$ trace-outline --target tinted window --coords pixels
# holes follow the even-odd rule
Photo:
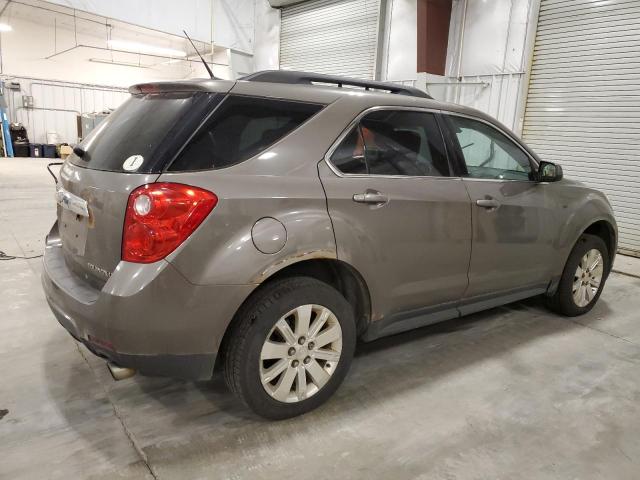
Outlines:
[[[511,140],[494,128],[484,123],[462,117],[448,116],[460,145],[469,176],[475,178],[502,179],[529,180],[532,169],[528,155]]]
[[[236,96],[229,96],[207,121],[179,157],[169,168],[173,171],[196,170],[227,167],[236,164],[254,156],[278,141],[321,109],[322,105],[271,99]]]
[[[331,163],[343,173],[350,174],[367,174],[367,168],[365,159],[364,145],[359,127],[355,127],[340,144],[331,157]]]
[[[69,160],[75,164],[92,169],[112,171],[123,171],[123,164],[126,159],[134,155],[143,156],[143,162],[136,172],[160,172],[164,166],[178,151],[196,128],[221,99],[221,95],[203,92],[180,92],[139,95],[134,95],[98,125],[80,145],[86,152],[81,159],[73,154]]]
[[[361,121],[359,127],[348,135],[331,157],[332,163],[344,173],[367,173],[377,175],[431,176],[449,176],[449,168],[442,136],[434,115],[430,113],[403,111],[381,110],[366,115]]]

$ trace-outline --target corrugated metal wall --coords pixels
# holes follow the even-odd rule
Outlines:
[[[298,70],[368,79],[374,78],[377,49],[380,12],[380,0],[314,0],[281,9],[280,69]]]
[[[421,77],[415,85],[426,90],[435,98],[444,101],[456,103],[478,109],[496,118],[514,131],[518,131],[517,107],[524,75],[520,73],[463,76],[459,78],[443,77],[427,78],[425,82]]]
[[[615,2],[584,0],[541,0],[540,10],[524,124],[523,137],[543,159],[562,164],[566,175],[582,181],[605,192],[613,205],[619,225],[619,247],[640,254],[640,119],[640,62],[638,54],[640,50],[640,3],[636,0],[619,0]]]
[[[4,81],[19,82],[21,87],[20,91],[4,88],[7,99],[9,117],[12,122],[21,122],[27,129],[29,140],[33,143],[46,143],[46,133],[57,132],[61,142],[73,144],[78,142],[77,125],[77,116],[82,113],[88,113],[117,108],[129,95],[126,89],[33,79],[18,77],[3,77]],[[23,108],[22,95],[33,95],[34,109]]]

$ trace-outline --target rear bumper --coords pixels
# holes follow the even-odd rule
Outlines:
[[[216,358],[216,353],[194,354],[133,354],[121,353],[94,342],[94,338],[101,343],[105,342],[89,334],[87,338],[81,337],[76,329],[77,321],[71,321],[69,316],[63,312],[47,298],[51,309],[58,321],[67,331],[73,337],[94,354],[119,366],[133,369],[144,375],[180,378],[194,380],[201,380],[211,378]]]
[[[121,262],[101,290],[95,289],[66,266],[62,249],[55,225],[46,242],[42,283],[46,298],[59,323],[74,337],[95,354],[123,367],[136,369],[142,374],[190,379],[206,379],[211,377],[218,350],[227,327],[239,307],[255,286],[251,285],[192,285],[165,260],[152,264],[144,265]]]

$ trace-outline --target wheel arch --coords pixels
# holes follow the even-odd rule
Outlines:
[[[573,249],[582,235],[587,234],[596,235],[604,241],[608,249],[610,265],[612,265],[616,253],[618,237],[617,225],[612,207],[603,193],[585,187],[568,188],[564,192],[568,197],[559,204],[566,213],[560,213],[561,225],[555,244],[559,254],[556,275],[560,276]]]
[[[605,243],[607,247],[609,256],[609,269],[611,270],[616,253],[617,241],[616,231],[613,225],[606,220],[599,220],[592,223],[583,231],[581,235],[588,234],[600,237]]]
[[[617,228],[614,216],[607,204],[603,203],[601,197],[595,197],[595,202],[587,202],[580,208],[576,208],[564,224],[561,230],[556,244],[558,253],[557,263],[547,291],[548,296],[555,294],[559,282],[571,254],[580,239],[584,234],[595,235],[603,240],[608,250],[609,270],[607,274],[611,271],[617,248]]]
[[[356,328],[359,335],[363,333],[371,320],[371,301],[369,289],[363,277],[353,266],[341,260],[324,258],[326,259],[312,259],[300,261],[290,265],[276,272],[267,279],[264,283],[280,279],[295,276],[306,276],[314,278],[330,285],[337,289],[347,300],[354,310],[354,317],[356,321]]]
[[[274,272],[263,280],[260,285],[256,287],[240,306],[236,313],[227,326],[221,341],[218,353],[218,358],[222,358],[220,354],[228,343],[229,338],[232,334],[234,325],[238,323],[238,314],[249,300],[263,288],[274,281],[286,278],[301,276],[310,277],[328,284],[337,289],[346,299],[353,309],[358,337],[365,332],[371,321],[371,301],[369,289],[362,275],[352,266],[346,262],[331,258],[313,258],[298,261]]]

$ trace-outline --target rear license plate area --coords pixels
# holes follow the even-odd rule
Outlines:
[[[63,208],[61,211],[59,225],[63,246],[70,252],[75,255],[84,256],[88,230],[88,218],[75,213]]]

